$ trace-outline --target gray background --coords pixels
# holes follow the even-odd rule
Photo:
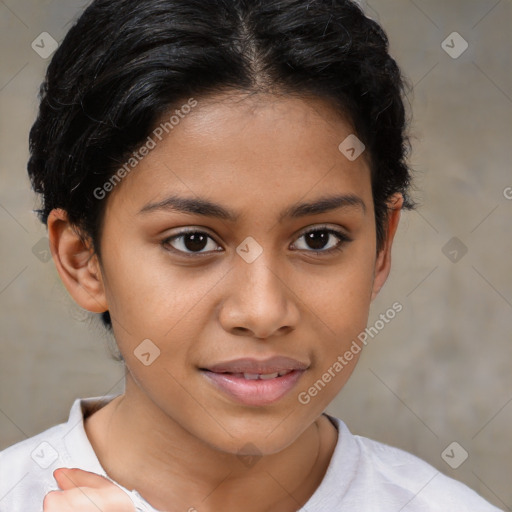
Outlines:
[[[512,215],[511,173],[512,149],[512,6],[510,0],[374,0],[364,4],[369,15],[382,23],[390,38],[391,50],[414,86],[411,163],[416,173],[417,198],[422,204],[417,212],[404,213],[397,237],[390,279],[373,305],[369,326],[397,300],[404,308],[368,345],[353,376],[328,411],[346,421],[352,431],[402,448],[425,459],[445,473],[464,482],[502,509],[512,510],[512,445],[511,441],[512,405],[512,288],[510,223]],[[46,231],[31,211],[37,204],[26,175],[27,139],[37,108],[36,94],[47,62],[30,45],[44,30],[60,41],[85,2],[66,0],[0,0],[0,40],[2,56],[0,71],[0,333],[0,449],[65,420],[74,398],[122,392],[122,366],[111,358],[106,335],[96,319],[91,321],[70,299],[44,249]],[[440,45],[455,30],[470,44],[464,54],[452,59]],[[454,440],[470,455],[457,469],[451,469],[440,454]],[[450,462],[458,461],[462,452],[457,445]],[[457,51],[460,43],[447,41]]]

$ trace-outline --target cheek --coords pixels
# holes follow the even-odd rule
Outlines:
[[[175,324],[192,312],[194,305],[200,302],[215,281],[215,275],[199,272],[197,268],[173,265],[157,250],[148,251],[144,254],[125,249],[118,251],[118,256],[110,259],[106,267],[108,277],[107,286],[107,299],[111,313],[119,322],[124,324],[129,332],[135,331],[139,335],[160,337],[173,328]]]
[[[369,313],[373,283],[374,258],[365,253],[354,252],[351,257],[320,279],[309,278],[302,291],[306,303],[310,305],[317,318],[331,334],[330,339],[336,338],[338,345],[346,342],[348,337],[356,335],[365,328]]]
[[[311,352],[312,367],[309,377],[303,381],[297,395],[297,400],[300,406],[305,406],[312,415],[320,414],[337,395],[350,377],[364,348],[358,337],[366,327],[369,313],[372,283],[371,260],[364,261],[360,259],[357,265],[351,265],[329,282],[328,292],[323,294],[317,287],[315,294],[310,291],[315,288],[310,286],[308,297],[310,309],[314,311],[314,323],[313,328],[316,334],[317,341]]]

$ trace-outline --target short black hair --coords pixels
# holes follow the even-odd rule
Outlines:
[[[388,53],[388,38],[378,23],[365,16],[358,4],[348,0],[95,0],[86,9],[69,31],[52,58],[40,89],[40,104],[38,116],[30,132],[30,155],[28,170],[33,189],[42,196],[42,208],[37,211],[42,222],[46,223],[51,209],[62,208],[67,212],[70,222],[91,240],[96,253],[100,255],[99,241],[105,204],[94,192],[113,176],[130,153],[147,138],[163,115],[190,99],[231,91],[252,93],[265,92],[315,96],[325,100],[350,120],[359,139],[365,144],[370,156],[378,251],[382,246],[389,209],[386,201],[397,191],[404,196],[404,208],[413,209],[414,203],[409,196],[411,173],[406,161],[410,146],[406,130],[408,122],[404,102],[407,83],[394,59]],[[105,325],[111,327],[110,315],[106,312],[101,315]]]

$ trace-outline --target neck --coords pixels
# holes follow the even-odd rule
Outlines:
[[[243,510],[247,512],[276,511],[282,512],[295,511],[305,504],[321,482],[326,470],[336,443],[337,435],[335,429],[328,419],[322,416],[312,424],[292,443],[280,452],[260,457],[242,456],[221,451],[194,436],[162,412],[138,387],[127,377],[126,392],[86,419],[85,426],[86,432],[102,466],[111,478],[128,489],[135,489],[157,509],[171,512],[196,509],[201,512],[220,511],[226,512]]]

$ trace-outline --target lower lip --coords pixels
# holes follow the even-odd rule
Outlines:
[[[305,370],[294,370],[291,372],[282,376],[267,380],[250,380],[227,373],[216,373],[209,371],[203,371],[204,375],[214,383],[219,388],[227,394],[245,405],[260,406],[272,404],[280,399],[293,389]]]

